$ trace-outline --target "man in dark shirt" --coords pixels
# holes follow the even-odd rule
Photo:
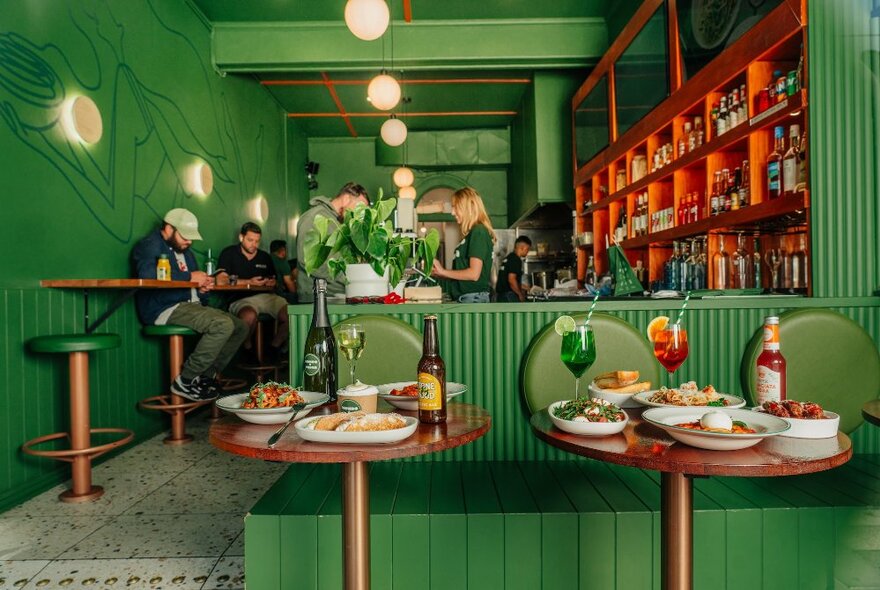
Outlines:
[[[509,253],[499,268],[496,285],[497,302],[520,302],[525,300],[525,294],[521,286],[523,267],[522,259],[527,255],[532,243],[528,236],[521,236],[516,239],[513,252]]]
[[[295,276],[287,259],[287,246],[285,240],[273,240],[270,245],[270,251],[274,265],[276,282],[276,292],[290,303],[297,303],[296,284]]]
[[[171,262],[171,280],[191,281],[199,285],[195,289],[140,289],[137,294],[137,312],[144,325],[183,325],[203,335],[171,385],[171,392],[196,402],[216,398],[220,391],[215,376],[226,366],[247,336],[248,326],[241,320],[231,314],[203,305],[207,294],[213,287],[213,279],[200,270],[190,248],[193,240],[201,240],[196,217],[188,210],[179,208],[168,211],[160,227],[136,244],[131,256],[135,274],[138,278],[157,279],[157,260],[164,254]]]
[[[218,266],[225,270],[217,276],[218,284],[229,284],[232,276],[237,277],[237,284],[275,287],[276,283],[274,264],[270,255],[259,248],[262,232],[256,223],[248,222],[241,227],[238,244],[227,247],[222,251],[218,260]],[[260,314],[271,315],[276,321],[276,328],[268,352],[272,361],[280,357],[281,351],[288,338],[287,300],[274,293],[260,293],[248,296],[246,292],[231,294],[227,299],[230,314],[236,315],[247,323],[252,333]],[[249,341],[244,344],[245,350],[251,350],[254,346]]]

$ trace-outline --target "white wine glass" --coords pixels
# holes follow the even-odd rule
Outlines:
[[[347,361],[350,363],[350,375],[351,383],[355,384],[356,366],[356,361],[362,356],[365,345],[365,332],[364,328],[361,324],[349,323],[341,326],[339,332],[339,347]]]

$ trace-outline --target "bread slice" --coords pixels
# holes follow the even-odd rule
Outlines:
[[[605,391],[621,394],[633,394],[651,390],[651,382],[639,382],[619,387],[601,388]]]
[[[399,415],[395,413],[373,413],[363,415],[339,425],[336,430],[350,432],[362,432],[381,431],[397,429],[406,426],[405,420]]]
[[[315,422],[314,430],[331,431],[336,430],[342,423],[365,415],[365,412],[354,412],[350,413],[340,412],[327,415],[320,418]]]
[[[602,374],[594,378],[595,386],[601,389],[610,389],[623,387],[637,383],[640,375],[638,371],[614,371]]]

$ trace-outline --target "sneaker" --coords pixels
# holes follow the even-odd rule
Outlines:
[[[216,398],[218,394],[213,394],[205,388],[200,381],[199,376],[190,381],[185,381],[178,375],[172,383],[170,388],[172,393],[193,401],[208,401]]]
[[[196,380],[204,391],[209,393],[211,397],[206,399],[212,399],[217,397],[222,393],[222,389],[216,379],[203,375],[196,378]]]

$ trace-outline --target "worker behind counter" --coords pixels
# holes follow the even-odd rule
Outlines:
[[[516,239],[513,251],[509,253],[500,266],[498,272],[496,284],[497,302],[524,302],[526,290],[522,284],[523,268],[523,258],[527,256],[532,244],[531,240],[526,236],[521,236]]]

